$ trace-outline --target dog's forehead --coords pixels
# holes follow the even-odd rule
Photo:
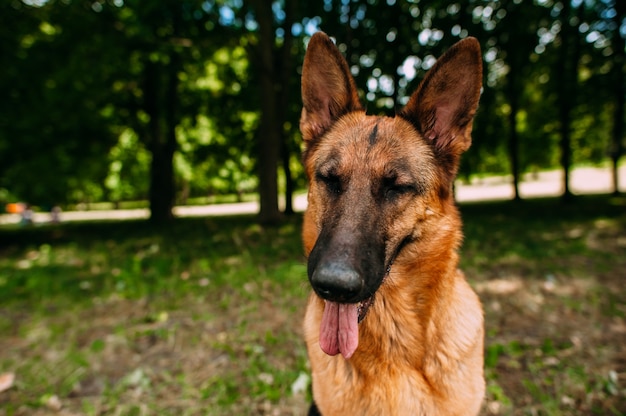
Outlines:
[[[416,165],[432,159],[432,149],[409,122],[397,117],[371,116],[359,112],[346,115],[325,135],[317,151],[316,165],[319,167],[328,164],[340,166],[345,169],[355,170],[366,169],[384,170],[400,164]]]

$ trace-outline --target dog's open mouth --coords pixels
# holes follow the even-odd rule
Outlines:
[[[325,304],[320,329],[319,343],[322,350],[327,354],[333,356],[341,353],[345,359],[349,359],[357,349],[359,340],[359,332],[358,325],[362,322],[374,301],[374,294],[368,298],[356,303],[351,304],[341,303],[324,300]],[[393,262],[393,260],[387,267],[383,283],[389,275]],[[394,260],[404,243],[404,240],[394,256]]]
[[[358,324],[363,320],[373,302],[373,296],[358,303],[349,304],[325,301],[324,310],[320,330],[320,347],[328,355],[336,355],[340,352],[345,359],[350,358],[353,354],[358,346],[359,336]]]

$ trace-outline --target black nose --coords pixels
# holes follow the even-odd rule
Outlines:
[[[318,265],[311,276],[311,282],[312,286],[318,295],[324,299],[336,302],[354,302],[363,289],[364,283],[358,272],[344,263],[336,262],[330,262]]]

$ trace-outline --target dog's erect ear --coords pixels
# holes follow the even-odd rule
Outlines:
[[[471,141],[471,130],[473,118],[478,104],[482,82],[482,59],[479,42],[475,39],[470,37],[458,42],[443,55],[430,70],[399,115],[411,122],[426,139],[433,142],[437,151],[446,153],[456,157],[469,148]]]
[[[338,118],[349,112],[362,109],[354,80],[350,73],[348,65],[338,49],[327,35],[322,32],[317,32],[311,38],[308,45],[302,69],[302,90],[303,108],[300,123],[300,127],[304,141],[308,143],[322,136]]]

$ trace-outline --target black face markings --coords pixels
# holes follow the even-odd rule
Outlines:
[[[340,195],[343,190],[343,185],[340,177],[334,173],[330,173],[326,174],[320,172],[316,172],[316,180],[324,185],[328,192],[333,195]]]
[[[375,144],[378,138],[378,122],[377,122],[374,127],[369,136],[369,145],[372,146]]]

